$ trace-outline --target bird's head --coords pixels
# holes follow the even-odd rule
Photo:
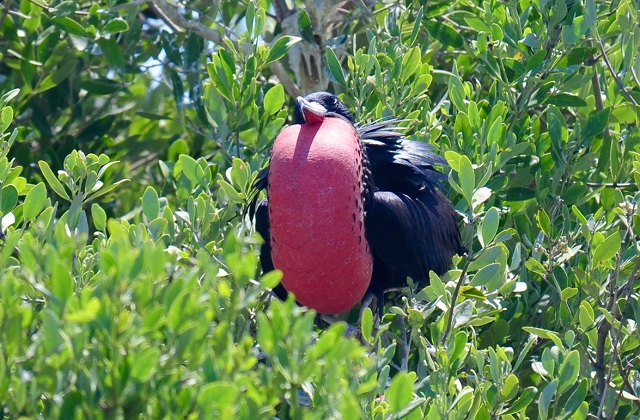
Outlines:
[[[355,119],[345,105],[333,94],[326,92],[315,92],[303,97],[299,96],[296,103],[294,124],[315,123],[320,123],[324,118],[331,117],[338,117],[346,120],[353,124]]]

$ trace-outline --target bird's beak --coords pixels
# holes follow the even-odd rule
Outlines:
[[[324,106],[317,102],[311,102],[300,96],[297,96],[297,105],[304,119],[305,123],[318,123],[322,122],[327,115],[328,110]]]

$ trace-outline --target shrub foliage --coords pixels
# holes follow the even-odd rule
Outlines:
[[[638,259],[640,156],[640,26],[638,1],[554,0],[466,0],[459,2],[295,2],[295,8],[281,0],[209,2],[21,1],[0,3],[0,411],[6,417],[69,418],[197,417],[244,418],[541,418],[637,418],[640,407]],[[450,164],[449,195],[458,210],[467,256],[456,257],[446,276],[431,276],[430,286],[396,295],[379,322],[365,309],[356,338],[349,331],[357,320],[357,308],[329,327],[317,321],[313,312],[270,297],[280,273],[261,274],[258,267],[259,239],[245,211],[257,171],[264,165],[272,139],[291,118],[294,95],[322,89],[336,91],[362,123],[393,115],[401,119],[407,137],[435,144]]]

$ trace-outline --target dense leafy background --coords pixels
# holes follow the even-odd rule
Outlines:
[[[640,25],[638,0],[465,0],[458,2],[296,2],[295,8],[280,0],[253,2],[7,1],[0,2],[0,304],[0,409],[5,417],[76,418],[189,417],[374,418],[637,418],[640,409],[638,259],[640,155]],[[460,223],[469,255],[455,260],[453,270],[424,289],[409,291],[391,302],[378,326],[368,310],[361,322],[361,340],[346,337],[347,323],[319,327],[311,311],[271,299],[268,290],[280,280],[276,273],[259,276],[257,251],[259,242],[243,212],[255,174],[264,165],[271,140],[289,119],[295,95],[323,89],[338,92],[361,122],[392,115],[404,120],[407,137],[435,144],[450,163],[450,196],[462,216]],[[355,324],[358,309],[342,318]]]

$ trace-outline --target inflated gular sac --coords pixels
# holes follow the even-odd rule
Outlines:
[[[298,302],[321,313],[335,314],[350,309],[362,299],[371,281],[373,262],[371,253],[365,237],[363,199],[363,146],[353,125],[342,118],[324,118],[317,121],[289,126],[279,133],[272,150],[268,187],[271,255],[274,267],[283,271],[282,283],[286,290],[294,294]]]

